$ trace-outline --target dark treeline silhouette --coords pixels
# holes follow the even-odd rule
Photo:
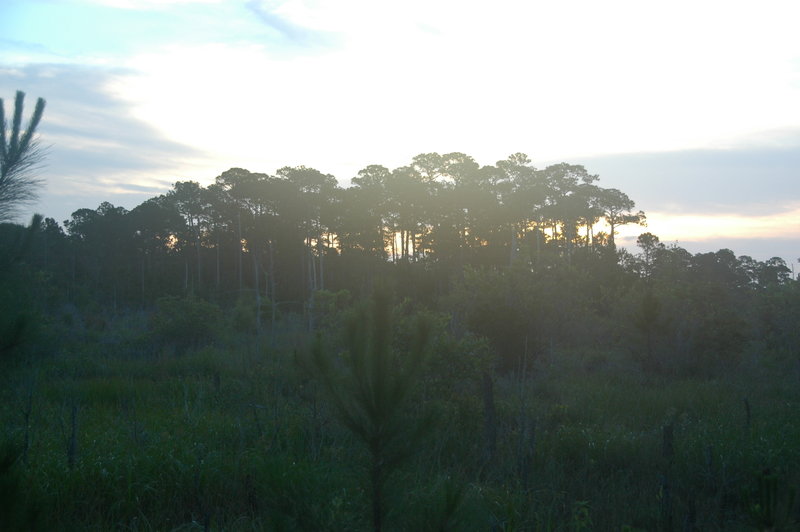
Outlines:
[[[782,318],[761,304],[779,290],[794,290],[789,268],[780,257],[763,262],[725,250],[694,255],[675,245],[666,246],[650,233],[640,235],[638,253],[617,249],[613,236],[623,224],[645,224],[645,216],[622,190],[602,188],[583,166],[563,163],[536,170],[526,155],[517,153],[491,166],[481,166],[467,155],[427,153],[414,157],[410,165],[391,170],[376,164],[359,171],[349,188],[341,188],[334,177],[306,167],[283,167],[274,176],[232,167],[206,188],[193,181],[177,182],[170,191],[129,210],[104,202],[97,208],[76,210],[62,228],[51,218],[43,219],[29,263],[47,274],[49,296],[85,308],[91,304],[107,309],[151,309],[162,296],[196,296],[226,308],[247,299],[258,308],[258,327],[285,312],[303,313],[311,329],[325,304],[318,296],[345,290],[359,298],[369,294],[376,278],[391,279],[397,296],[452,314],[453,330],[469,331],[489,338],[504,364],[511,368],[525,351],[539,353],[555,345],[627,345],[647,368],[663,369],[663,357],[689,366],[733,359],[749,339],[760,338]],[[6,224],[3,231],[8,239],[23,228]],[[768,341],[787,337],[786,323]]]
[[[634,202],[619,190],[599,188],[596,175],[589,174],[584,167],[562,163],[537,171],[524,154],[515,154],[493,166],[482,166],[463,153],[417,155],[410,165],[392,170],[374,164],[360,171],[349,188],[341,188],[332,176],[307,167],[281,168],[274,176],[235,168],[222,173],[208,188],[191,181],[177,182],[167,194],[148,200],[130,211],[103,202],[97,209],[79,209],[64,223],[65,235],[51,219],[46,222],[48,254],[60,263],[70,291],[79,287],[109,301],[148,304],[164,293],[193,293],[213,298],[239,290],[255,290],[276,302],[302,304],[315,290],[352,288],[391,266],[419,265],[414,270],[436,273],[439,293],[447,291],[448,283],[464,266],[502,268],[518,263],[535,268],[596,258],[614,249],[614,233],[623,224],[644,223],[644,213],[633,212]],[[605,221],[607,231],[594,233],[599,221]]]

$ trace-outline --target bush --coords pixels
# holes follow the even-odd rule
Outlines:
[[[156,303],[157,308],[151,319],[152,330],[156,340],[164,345],[174,346],[176,350],[182,351],[189,348],[196,348],[212,341],[221,330],[223,318],[221,309],[216,305],[192,296],[184,298],[170,296],[158,299]]]

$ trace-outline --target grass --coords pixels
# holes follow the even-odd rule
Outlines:
[[[53,530],[368,530],[369,500],[363,480],[368,461],[363,450],[338,423],[321,390],[297,372],[291,347],[280,341],[274,349],[251,342],[201,348],[178,355],[168,350],[145,355],[123,349],[103,351],[103,344],[92,340],[14,368],[3,377],[1,417],[8,439],[20,449],[26,429],[21,411],[32,396],[27,462],[13,465],[17,504],[35,509],[30,528]],[[715,379],[647,377],[627,363],[623,354],[563,352],[537,362],[524,384],[512,374],[497,381],[498,451],[494,464],[482,463],[482,406],[478,381],[463,380],[449,388],[426,391],[426,406],[437,413],[438,422],[415,456],[388,484],[387,530],[661,530],[670,518],[676,531],[692,521],[697,530],[755,530],[762,524],[764,471],[777,477],[777,512],[798,521],[797,507],[789,501],[790,488],[800,486],[800,389],[792,372],[776,372],[770,363]],[[76,407],[77,451],[74,468],[67,465],[72,406]],[[664,456],[664,426],[673,426],[673,455]],[[520,461],[524,448],[531,454],[529,462]]]

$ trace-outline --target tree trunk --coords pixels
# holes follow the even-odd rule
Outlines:
[[[615,225],[613,221],[613,220],[609,222],[610,227],[609,240],[609,245],[612,250],[616,250],[614,234],[615,232]]]
[[[276,316],[277,299],[276,296],[276,286],[274,265],[273,244],[271,239],[268,244],[269,254],[269,275],[270,291],[271,313],[271,334],[274,342],[274,335]]]
[[[317,281],[317,270],[316,261],[311,248],[309,244],[308,250],[309,266],[309,288],[312,293],[317,290],[318,286]]]
[[[71,408],[71,433],[68,442],[67,450],[68,466],[71,471],[74,467],[76,462],[77,452],[77,405],[73,404]]]
[[[493,461],[496,451],[497,430],[496,413],[494,399],[493,383],[492,378],[489,372],[484,372],[483,377],[484,424],[484,460],[487,464]]]
[[[219,289],[220,283],[220,246],[219,229],[215,227],[216,239],[216,288]]]
[[[242,247],[241,221],[241,210],[239,210],[238,215],[238,240],[237,244],[238,254],[238,280],[239,290],[241,293],[243,283],[242,266],[242,256],[243,252]]]
[[[251,255],[253,258],[253,266],[254,272],[253,271],[256,305],[256,323],[257,333],[260,338],[261,330],[261,301],[259,277],[260,277],[260,267],[257,253],[253,250],[251,250]]]
[[[76,268],[76,254],[74,246],[73,251],[71,265],[71,284],[70,293],[72,301],[74,301],[75,290]]]
[[[373,521],[373,528],[374,532],[380,532],[382,528],[382,515],[383,511],[382,498],[383,498],[382,487],[383,482],[382,459],[380,453],[376,453],[373,457],[371,480],[372,480],[372,499]]]
[[[201,248],[200,241],[199,224],[196,231],[196,243],[197,265],[197,280],[198,282],[197,287],[199,291],[202,287],[201,272]]]
[[[515,224],[512,224],[511,245],[510,253],[509,266],[513,266],[514,263],[517,256],[518,238],[517,232],[517,228]]]
[[[319,264],[319,290],[325,290],[324,281],[324,260],[325,248],[322,242],[322,235],[320,234],[317,241],[318,242]]]

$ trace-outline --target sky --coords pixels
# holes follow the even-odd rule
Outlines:
[[[22,212],[23,218],[36,211],[62,222],[79,208],[95,208],[104,200],[130,209],[182,179],[207,183],[232,166],[270,174],[282,166],[305,165],[335,175],[344,187],[366,165],[403,166],[419,153],[460,151],[487,165],[522,151],[540,168],[560,161],[582,165],[601,178],[598,185],[622,189],[647,213],[648,227],[625,228],[619,241],[631,245],[640,232],[649,231],[694,253],[727,249],[762,260],[778,255],[793,263],[800,257],[800,43],[796,29],[800,6],[796,0],[644,2],[640,0],[575,1],[359,0],[1,0],[0,5],[0,93],[8,112],[16,90],[25,90],[28,113],[39,96],[48,100],[39,140],[48,148],[40,200]]]

